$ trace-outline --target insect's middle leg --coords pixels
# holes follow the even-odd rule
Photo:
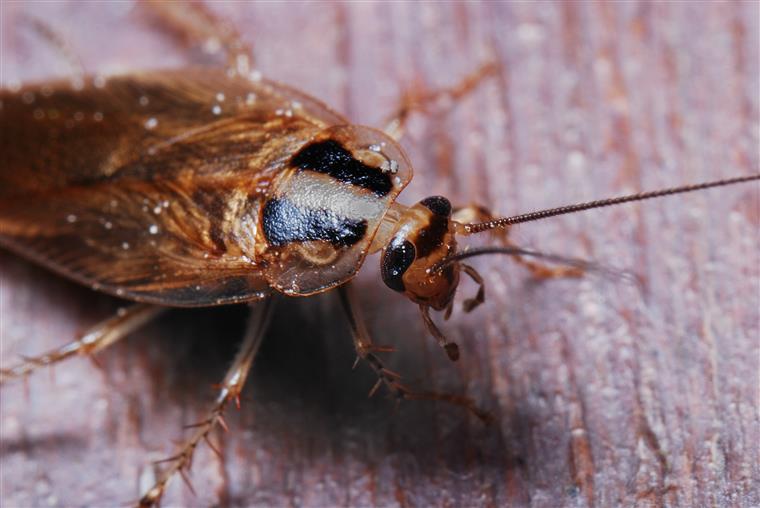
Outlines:
[[[577,278],[582,276],[584,272],[582,268],[575,266],[564,266],[554,267],[528,260],[514,253],[513,257],[517,263],[528,269],[534,277],[541,279],[558,278]],[[452,216],[452,220],[464,224],[482,222],[487,222],[496,218],[486,207],[471,205],[455,210]],[[500,228],[492,230],[492,234],[496,240],[506,247],[518,247],[509,239],[509,228]]]
[[[199,443],[203,440],[215,451],[217,451],[208,440],[209,433],[218,425],[227,428],[222,416],[229,401],[234,400],[239,408],[239,396],[242,390],[256,354],[266,331],[272,314],[273,300],[269,298],[254,305],[248,323],[242,345],[219,388],[219,392],[215,401],[203,420],[192,426],[193,432],[180,446],[178,451],[174,456],[159,462],[165,462],[169,464],[152,487],[144,494],[139,503],[140,506],[153,506],[159,503],[168,483],[178,472],[193,490],[185,474],[191,463],[193,454]]]
[[[7,368],[0,369],[0,385],[8,381],[26,376],[41,367],[54,365],[72,356],[79,355],[91,356],[111,345],[152,320],[167,308],[144,304],[135,304],[120,311],[115,315],[99,323],[90,329],[79,338],[60,347],[37,356],[25,358],[17,365]]]
[[[220,18],[202,4],[197,2],[154,0],[149,0],[138,4],[160,21],[162,25],[168,29],[168,33],[180,42],[184,47],[199,47],[211,55],[222,53],[225,59],[228,73],[232,75],[237,74],[243,76],[249,75],[254,65],[254,56],[252,48],[246,44],[239,33],[231,23]]]
[[[397,109],[386,121],[384,132],[397,141],[403,137],[409,116],[415,112],[424,112],[430,107],[439,103],[446,102],[450,104],[455,104],[461,98],[475,90],[484,80],[498,71],[498,65],[494,63],[487,63],[471,74],[466,76],[458,83],[451,87],[419,93],[407,93],[403,94]]]
[[[393,347],[375,345],[368,334],[365,322],[355,301],[350,282],[338,288],[341,303],[349,321],[357,355],[357,362],[364,359],[378,376],[378,380],[370,391],[371,397],[383,383],[389,391],[399,399],[414,400],[437,400],[463,407],[485,422],[491,421],[491,415],[487,412],[480,409],[471,399],[459,395],[429,391],[414,391],[400,382],[400,375],[385,368],[382,362],[374,353],[379,352],[393,352]]]

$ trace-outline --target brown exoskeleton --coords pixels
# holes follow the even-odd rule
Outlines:
[[[477,207],[453,210],[447,199],[435,195],[407,208],[395,200],[412,177],[411,164],[395,141],[408,112],[404,112],[383,131],[352,125],[343,117],[305,94],[251,74],[249,54],[234,36],[221,37],[233,64],[225,71],[192,70],[150,72],[111,77],[101,84],[88,79],[80,88],[64,80],[2,93],[3,163],[0,172],[0,241],[5,247],[98,290],[138,302],[124,314],[101,324],[73,344],[3,371],[3,379],[22,376],[38,366],[51,364],[70,355],[98,351],[151,319],[166,306],[200,306],[257,301],[250,331],[209,415],[182,446],[162,478],[143,496],[143,505],[157,502],[172,474],[186,467],[195,447],[219,421],[227,402],[238,396],[270,315],[269,295],[307,296],[337,287],[352,327],[357,353],[371,365],[385,385],[400,397],[444,399],[477,411],[467,398],[409,390],[383,367],[347,287],[369,253],[381,251],[381,276],[386,285],[419,305],[426,325],[453,360],[460,354],[431,321],[430,310],[450,312],[462,270],[481,285],[477,296],[464,304],[469,311],[484,299],[482,279],[462,258],[485,253],[543,257],[538,253],[507,245],[484,250],[459,251],[455,238],[551,215],[755,179],[755,175],[500,219]],[[574,266],[558,270],[528,264],[541,275],[576,275],[588,264],[545,256]],[[446,94],[455,97],[467,91],[482,73]],[[181,31],[192,32],[175,13],[164,13]]]

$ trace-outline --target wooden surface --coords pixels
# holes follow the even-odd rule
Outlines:
[[[641,276],[643,287],[593,276],[580,280],[536,282],[506,258],[480,259],[474,263],[487,279],[487,303],[470,316],[457,311],[444,328],[462,347],[462,360],[452,365],[425,331],[414,306],[383,286],[374,257],[367,262],[357,285],[377,342],[399,346],[388,365],[421,386],[467,394],[493,413],[498,422],[488,427],[456,408],[430,403],[404,403],[395,414],[383,396],[365,397],[374,380],[364,365],[352,372],[353,347],[335,295],[281,302],[247,388],[242,410],[229,412],[230,433],[214,435],[225,460],[202,447],[191,474],[197,497],[178,481],[172,482],[164,506],[758,506],[760,499],[759,415],[760,207],[757,183],[525,224],[514,231],[523,245],[597,261]],[[416,165],[416,177],[400,201],[408,204],[436,192],[462,204],[477,201],[505,214],[758,171],[758,3],[506,3],[477,4],[217,4],[255,46],[260,71],[324,100],[359,123],[380,126],[405,88],[447,86],[492,58],[500,61],[502,72],[452,109],[414,117],[403,145]],[[4,506],[114,506],[137,498],[141,479],[150,478],[149,461],[166,457],[184,425],[194,422],[205,408],[234,353],[244,320],[245,308],[175,311],[96,358],[101,368],[78,358],[1,390],[0,497]],[[179,66],[200,55],[183,51],[124,3],[2,3],[2,84],[66,74],[66,63],[19,22],[21,11],[32,13],[60,31],[90,72],[113,73],[148,67]],[[120,303],[55,277],[26,262],[0,252],[0,324],[2,364],[61,344],[117,308]]]

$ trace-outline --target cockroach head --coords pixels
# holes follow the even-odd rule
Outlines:
[[[443,261],[456,252],[456,243],[455,232],[451,218],[451,204],[446,198],[439,196],[431,196],[405,210],[397,222],[390,240],[383,249],[381,256],[381,276],[386,285],[393,290],[403,293],[414,302],[438,310],[443,310],[449,305],[454,295],[459,280],[460,268],[458,263],[450,263],[438,270],[437,266]]]

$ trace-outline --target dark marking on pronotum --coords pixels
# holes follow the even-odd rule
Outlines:
[[[442,196],[431,196],[419,202],[433,213],[439,216],[445,217],[449,217],[451,213],[451,204],[448,199]]]
[[[336,247],[345,247],[353,245],[364,237],[368,226],[366,220],[356,220],[338,216],[329,210],[319,209],[311,209],[298,206],[286,199],[272,198],[266,204],[263,211],[263,231],[268,242],[274,246],[281,246],[293,242],[318,241],[327,241]]]
[[[383,255],[381,265],[381,275],[382,279],[387,286],[392,289],[399,292],[405,291],[405,287],[403,282],[402,277],[405,272],[415,259],[415,246],[410,242],[406,240],[400,243],[392,242],[390,247]]]
[[[340,181],[367,189],[380,197],[386,196],[393,188],[390,175],[377,168],[366,165],[354,158],[350,151],[346,150],[341,144],[334,140],[327,140],[309,144],[300,150],[292,159],[292,165],[303,170],[310,170],[327,174]]]
[[[419,230],[414,242],[417,249],[417,255],[421,258],[425,257],[436,250],[443,242],[445,236],[448,230],[448,218],[438,215],[432,215],[427,226]]]

